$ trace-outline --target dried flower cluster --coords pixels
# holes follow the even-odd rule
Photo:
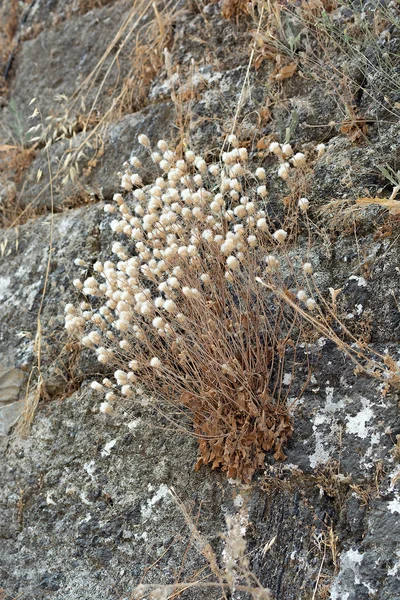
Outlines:
[[[140,135],[139,142],[148,149],[161,172],[152,185],[144,187],[141,176],[132,170],[142,168],[139,159],[133,156],[121,177],[122,193],[114,194],[114,204],[106,204],[104,211],[116,216],[110,223],[115,240],[111,246],[115,261],[95,262],[90,277],[85,262],[77,258],[76,264],[86,270],[86,278],[74,280],[74,284],[87,298],[80,306],[66,305],[66,328],[97,354],[98,361],[113,368],[113,377],[91,383],[94,390],[104,391],[105,399],[100,408],[103,413],[111,413],[118,395],[133,397],[138,381],[157,397],[166,400],[191,421],[200,446],[199,466],[207,463],[227,471],[228,476],[250,480],[256,468],[263,464],[265,452],[273,450],[277,459],[284,458],[282,447],[292,433],[292,425],[282,384],[286,348],[294,346],[301,327],[298,313],[258,283],[259,277],[285,291],[281,265],[290,236],[289,226],[279,224],[268,209],[266,173],[261,166],[250,172],[247,151],[233,135],[229,136],[230,150],[222,153],[222,163],[210,164],[188,149],[182,158],[161,139],[154,149],[145,135]],[[292,296],[306,310],[314,310],[316,305],[307,282],[312,273],[312,265],[307,261],[296,275],[297,288]],[[291,164],[284,162],[278,170],[303,168],[305,157],[300,153],[294,154],[291,146],[274,143],[269,150],[280,158],[291,157]],[[300,215],[307,211],[310,202],[305,198],[298,198],[295,211]]]

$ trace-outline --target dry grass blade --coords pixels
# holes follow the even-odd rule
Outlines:
[[[45,147],[65,138],[70,139],[70,146],[61,157],[57,171],[53,173],[52,180],[53,184],[60,183],[64,187],[69,181],[79,188],[82,170],[88,173],[95,167],[104,150],[104,141],[109,124],[124,115],[142,109],[148,102],[148,91],[153,78],[162,69],[164,49],[169,45],[173,25],[177,16],[184,9],[178,8],[172,0],[168,0],[158,7],[157,3],[150,0],[135,0],[123,22],[93,69],[69,98],[63,97],[64,105],[64,114],[60,117],[49,117],[38,140],[38,144]],[[38,201],[49,191],[50,183],[46,183],[34,199],[22,210],[17,207],[15,193],[7,206],[16,206],[13,212],[7,208],[7,213],[3,219],[8,230],[37,212]],[[97,106],[110,79],[116,80],[113,92],[102,99],[102,106]],[[122,57],[126,65],[129,55],[129,69],[120,75],[120,64]],[[29,148],[23,155],[33,157],[35,149]],[[75,133],[82,133],[80,143],[75,143]],[[7,148],[8,153],[16,153],[15,149]],[[86,156],[85,152],[89,148],[91,156]],[[25,159],[25,169],[28,164]]]
[[[42,325],[41,318],[48,286],[53,249],[54,225],[54,205],[53,182],[50,160],[49,146],[46,146],[47,165],[48,169],[50,193],[51,208],[48,253],[42,293],[37,316],[37,328],[34,348],[34,352],[36,359],[36,364],[31,370],[28,380],[25,401],[25,405],[21,421],[18,427],[19,431],[26,436],[33,421],[37,406],[40,398],[45,396],[44,383],[42,373]],[[35,372],[37,373],[37,380],[33,391],[30,385],[32,377]],[[43,128],[43,123],[39,109],[37,114],[40,116],[42,128]]]
[[[342,322],[338,321],[334,309],[327,304],[318,293],[321,304],[321,308],[315,316],[302,309],[292,298],[277,288],[267,283],[260,278],[256,278],[259,284],[267,288],[272,292],[278,295],[281,299],[289,304],[303,319],[311,324],[315,330],[334,342],[338,348],[348,356],[356,366],[356,371],[365,373],[375,378],[383,380],[394,385],[400,383],[400,374],[397,366],[389,356],[383,355],[369,347],[363,342],[355,337],[345,326]],[[334,330],[331,323],[327,320],[328,315],[330,319],[336,320],[343,332],[343,337],[340,337]],[[344,335],[348,338],[351,343],[345,342]],[[341,290],[333,290],[333,295]]]
[[[207,560],[209,572],[200,578],[200,574],[206,569],[201,569],[190,581],[182,582],[177,581],[168,585],[154,584],[140,584],[136,587],[131,596],[132,600],[144,600],[144,598],[151,598],[155,600],[173,600],[181,596],[185,591],[193,589],[203,590],[205,594],[214,590],[219,590],[222,600],[232,597],[238,592],[244,592],[249,595],[255,600],[273,600],[270,591],[262,585],[258,579],[250,569],[248,558],[245,554],[246,542],[244,538],[243,527],[238,527],[235,519],[236,515],[227,518],[227,533],[221,536],[225,541],[224,562],[228,563],[225,570],[219,567],[217,556],[209,543],[200,532],[195,521],[173,488],[169,489],[172,498],[184,517],[187,526],[191,534],[191,538],[195,540],[198,551]],[[212,576],[216,581],[208,581]]]
[[[389,214],[396,215],[400,214],[400,202],[394,199],[374,198],[365,197],[356,199],[356,204],[360,206],[367,207],[367,206],[376,205],[389,209]]]
[[[170,493],[173,500],[180,510],[190,531],[192,536],[195,541],[200,552],[207,561],[213,574],[214,574],[217,579],[219,586],[220,584],[223,590],[223,575],[218,565],[217,557],[209,543],[200,533],[181,500],[179,498],[173,488],[170,488]],[[222,596],[226,599],[224,591]]]
[[[24,173],[34,159],[36,152],[35,148],[27,148],[20,144],[2,144],[0,147],[0,181],[6,193],[0,204],[0,220],[3,227],[9,228],[17,222],[20,211],[18,202],[17,185],[21,183]]]
[[[227,19],[238,19],[243,16],[249,15],[252,9],[251,3],[247,0],[223,0],[221,10],[223,17]]]

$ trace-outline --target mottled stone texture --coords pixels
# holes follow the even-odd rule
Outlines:
[[[246,21],[230,22],[221,19],[219,3],[181,2],[170,48],[172,65],[178,65],[187,94],[184,114],[170,96],[178,88],[163,69],[154,77],[143,109],[114,118],[102,131],[104,150],[92,170],[82,170],[78,183],[54,180],[54,203],[57,213],[52,217],[44,148],[38,149],[35,160],[18,183],[20,207],[36,206],[44,215],[0,232],[0,242],[8,241],[0,259],[0,597],[39,600],[128,599],[137,583],[180,583],[210,574],[202,543],[192,537],[190,526],[169,490],[176,494],[223,567],[227,515],[244,516],[251,569],[277,600],[399,600],[400,536],[399,456],[393,451],[400,428],[397,390],[387,392],[382,382],[355,373],[354,364],[327,339],[315,340],[314,350],[319,356],[308,389],[292,409],[296,429],[283,465],[276,465],[270,456],[250,487],[204,468],[195,473],[196,440],[171,428],[144,394],[120,403],[112,417],[98,414],[99,397],[89,387],[90,380],[99,373],[99,364],[67,339],[63,326],[65,303],[78,300],[71,282],[80,272],[73,262],[78,255],[90,265],[110,255],[110,228],[102,207],[118,187],[117,171],[132,154],[139,156],[147,169],[145,184],[155,176],[148,154],[137,143],[137,134],[144,132],[154,141],[163,137],[218,157],[220,144],[232,126],[247,69],[249,41]],[[252,70],[237,127],[253,159],[258,139],[286,129],[295,109],[300,121],[291,138],[297,151],[324,140],[329,149],[314,171],[309,198],[314,212],[333,198],[373,195],[388,184],[377,167],[397,163],[399,125],[395,122],[370,123],[367,143],[353,143],[331,124],[342,119],[341,109],[331,96],[325,97],[322,82],[296,77],[284,83],[270,120],[262,121],[272,64],[266,60],[257,72]],[[393,234],[385,236],[386,216],[376,206],[357,216],[357,234],[354,238],[354,221],[337,220],[337,213],[326,212],[323,234],[312,250],[318,280],[324,288],[342,289],[339,306],[350,330],[368,332],[370,343],[383,354],[387,350],[398,360],[399,322],[398,223],[389,221]],[[10,95],[26,120],[29,100],[37,95],[44,116],[58,110],[55,93],[70,95],[93,69],[132,4],[128,2],[38,2],[30,23],[47,25],[20,43],[11,72]],[[39,338],[42,398],[28,438],[13,430],[26,393],[35,388]],[[77,147],[86,137],[82,131],[70,140],[60,139],[50,147],[50,165],[56,171],[69,146]],[[285,184],[276,179],[276,159],[266,155],[262,160],[269,178],[271,203],[285,196]],[[108,105],[111,87],[120,83],[114,70],[104,87],[93,86],[87,102],[99,94],[99,109]],[[220,590],[194,587],[180,597],[195,600],[221,598]],[[383,107],[365,93],[361,105],[374,116]],[[4,107],[0,122],[9,128],[10,116]],[[121,56],[121,77],[128,67],[126,55]],[[43,169],[42,181],[37,182],[37,169]],[[197,69],[192,81],[191,58]],[[247,598],[237,591],[231,598]],[[307,242],[299,237],[299,250]],[[1,180],[2,187],[15,183]]]

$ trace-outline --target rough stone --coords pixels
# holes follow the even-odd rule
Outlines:
[[[327,96],[323,79],[311,80],[304,71],[279,84],[269,78],[277,62],[273,55],[248,73],[251,17],[222,20],[220,3],[181,3],[169,48],[170,72],[160,68],[151,85],[145,110],[126,115],[101,130],[104,149],[90,170],[81,161],[78,187],[55,179],[54,198],[57,214],[31,220],[16,229],[1,231],[0,288],[0,430],[0,548],[0,596],[58,600],[129,599],[137,583],[169,584],[201,577],[213,580],[205,554],[211,547],[222,570],[227,556],[227,515],[243,527],[252,571],[271,590],[274,600],[307,600],[320,597],[335,600],[398,600],[400,491],[398,391],[355,370],[354,363],[325,338],[315,339],[306,350],[313,365],[309,387],[295,403],[301,383],[285,373],[288,401],[293,403],[294,435],[286,449],[287,461],[277,465],[270,455],[251,485],[243,485],[205,467],[194,473],[198,442],[171,427],[139,388],[134,399],[120,400],[112,417],[98,412],[102,398],[91,390],[88,382],[104,372],[88,351],[83,352],[64,335],[64,304],[78,299],[71,280],[91,270],[94,260],[110,258],[110,229],[100,199],[109,199],[118,188],[117,171],[132,154],[139,156],[145,167],[145,184],[155,175],[147,152],[137,144],[137,134],[144,132],[152,139],[177,139],[216,160],[222,142],[233,126],[249,150],[250,160],[263,160],[269,188],[268,206],[276,218],[282,211],[282,198],[294,193],[276,176],[277,160],[256,145],[265,135],[282,141],[289,131],[294,148],[315,157],[314,145],[324,140],[328,150],[308,174],[309,226],[319,232],[310,253],[316,280],[329,302],[329,287],[339,292],[337,314],[353,335],[363,337],[383,359],[389,354],[399,362],[398,224],[394,216],[376,205],[359,212],[345,212],[358,196],[389,196],[393,187],[378,167],[399,168],[398,125],[383,105],[386,91],[391,102],[398,99],[391,83],[378,81],[375,48],[367,48],[374,70],[370,79],[362,81],[362,58],[336,57],[351,78],[356,110],[368,117],[368,132],[353,142],[341,129],[345,114],[343,100],[333,87]],[[11,72],[11,93],[24,119],[28,116],[27,102],[37,95],[43,115],[59,112],[54,94],[71,95],[94,67],[132,4],[98,1],[37,2],[30,21],[34,29],[23,38]],[[37,340],[41,341],[42,396],[30,435],[25,439],[12,428],[23,405],[23,383],[29,371],[38,363]],[[22,205],[50,209],[44,150],[40,150],[19,188]],[[59,140],[50,148],[51,168],[56,173],[70,145],[77,149],[86,136],[79,132],[73,140]],[[118,75],[114,70],[101,89],[97,80],[88,96],[88,105],[99,92],[99,110],[108,105],[110,89]],[[295,56],[301,66],[304,34],[292,17],[283,24],[293,39]],[[220,589],[192,587],[181,595],[189,600],[221,598]],[[340,26],[352,19],[356,9],[337,8],[332,20]],[[378,42],[397,51],[398,36],[394,30]],[[0,116],[7,143],[11,143],[10,124],[4,108]],[[300,229],[293,258],[308,245]],[[332,199],[344,201],[322,215],[318,212]],[[83,271],[72,263],[78,256],[89,265]],[[248,600],[245,594],[233,592],[234,600]],[[127,67],[125,55],[121,62],[121,77]],[[2,182],[1,198],[10,193]],[[270,105],[271,88],[278,100]],[[43,171],[41,182],[36,181],[38,169]],[[50,229],[53,233],[49,260]],[[92,159],[96,150],[86,149]]]
[[[7,442],[7,437],[11,429],[19,419],[24,405],[23,400],[19,400],[22,384],[25,378],[25,373],[19,369],[10,368],[0,365],[0,450],[4,447]]]
[[[20,399],[20,401],[4,405],[0,405],[0,449],[6,445],[7,441],[7,437],[12,427],[17,423],[20,416],[22,412],[24,405],[24,401]]]
[[[28,119],[33,109],[28,106],[34,89],[38,105],[44,118],[53,113],[58,105],[54,98],[58,95],[71,96],[93,71],[129,10],[130,2],[122,1],[94,10],[82,16],[77,16],[61,23],[58,27],[45,29],[34,39],[25,41],[16,57],[13,67],[15,74],[12,78],[11,94],[21,118],[25,121],[25,131],[32,125]],[[99,106],[105,101],[109,92],[115,85],[114,71],[112,76],[107,79],[99,97]],[[91,105],[99,89],[95,86],[87,97],[87,108]],[[104,76],[110,64],[113,56],[107,58],[98,76]],[[79,112],[82,108],[78,106],[75,112]]]
[[[5,404],[10,403],[18,399],[21,386],[24,376],[22,371],[17,369],[9,368],[0,365],[0,404]]]
[[[195,522],[199,511],[198,528],[220,558],[223,545],[218,533],[225,531],[225,514],[238,514],[241,498],[249,508],[251,540],[259,548],[269,534],[279,536],[269,562],[275,574],[271,575],[258,549],[258,563],[268,585],[281,586],[293,600],[298,596],[290,591],[291,567],[279,574],[281,560],[287,561],[293,552],[306,555],[312,545],[313,507],[304,499],[293,500],[299,511],[298,519],[294,517],[288,495],[276,495],[266,508],[266,497],[206,469],[196,474],[192,471],[196,455],[196,443],[190,438],[158,428],[156,413],[149,407],[140,407],[140,396],[135,404],[122,402],[113,420],[107,422],[95,414],[99,399],[92,392],[83,391],[54,406],[49,415],[42,414],[35,424],[30,439],[13,438],[6,456],[8,466],[16,460],[15,468],[4,467],[2,480],[1,510],[5,512],[7,499],[18,498],[19,488],[24,490],[24,508],[18,538],[14,537],[15,516],[2,534],[5,551],[1,557],[2,582],[9,593],[28,593],[33,599],[40,598],[42,585],[64,582],[53,598],[75,598],[83,594],[92,595],[106,589],[110,599],[130,592],[143,575],[146,583],[175,581],[177,567],[183,559],[181,580],[188,580],[204,563],[200,547],[191,547],[184,559],[185,548],[191,531],[169,492],[172,488]],[[319,563],[303,561],[299,575],[304,586],[311,590],[312,577]],[[29,568],[29,580],[13,563],[16,551],[36,558]],[[193,592],[192,598],[217,598],[221,595],[207,591]],[[96,573],[107,567],[107,577],[97,580]],[[116,440],[109,453],[103,453],[106,443]],[[127,445],[125,439],[128,431],[134,432],[132,442]],[[148,568],[158,557],[160,562],[153,569]],[[73,440],[73,461],[68,452]],[[293,567],[298,571],[300,565],[292,558]],[[133,420],[138,423],[134,429],[128,427]],[[286,519],[277,516],[285,509]],[[57,545],[51,542],[55,535],[58,539]]]
[[[38,315],[40,315],[40,358],[50,397],[70,389],[68,381],[72,373],[68,371],[72,355],[65,346],[67,342],[64,331],[64,307],[66,302],[74,297],[75,292],[72,281],[77,274],[73,262],[78,255],[88,258],[100,248],[101,233],[99,228],[103,214],[101,204],[92,207],[68,211],[61,215],[41,218],[23,225],[19,230],[17,239],[14,231],[2,231],[3,239],[8,241],[10,254],[0,260],[0,361],[15,368],[2,375],[0,385],[5,384],[1,394],[9,395],[11,400],[16,400],[17,383],[37,364]],[[51,229],[53,229],[52,256],[48,259]],[[42,305],[43,286],[46,286],[46,294]]]

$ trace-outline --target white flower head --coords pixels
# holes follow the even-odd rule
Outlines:
[[[308,298],[306,302],[306,305],[308,309],[312,311],[313,310],[316,308],[316,303],[314,299],[310,298]]]
[[[85,267],[86,265],[85,261],[84,260],[80,258],[76,258],[74,261],[74,263],[76,266]]]
[[[111,415],[114,411],[114,410],[112,406],[109,402],[105,401],[106,402],[101,403],[99,407],[99,411],[104,414],[108,414]]]
[[[121,187],[127,191],[131,191],[133,186],[132,187],[132,182],[130,176],[126,173],[122,176],[121,181]]]
[[[265,260],[269,269],[274,270],[278,268],[279,264],[279,262],[277,258],[273,255],[267,255],[265,258]]]
[[[304,167],[306,164],[306,158],[304,154],[299,152],[300,153],[296,153],[291,160],[292,164],[295,166],[293,167]]]
[[[290,166],[288,162],[285,162],[279,166],[278,171],[278,176],[284,180],[287,180],[289,176],[290,170]]]
[[[308,210],[309,206],[309,200],[306,198],[300,198],[298,202],[298,205],[301,211],[305,212]]]
[[[149,138],[145,135],[144,134],[140,134],[138,137],[138,142],[145,147],[150,148],[151,145],[150,142]]]
[[[226,261],[228,267],[233,270],[237,270],[239,267],[239,262],[237,258],[232,255],[229,255]]]
[[[279,156],[282,155],[282,150],[280,144],[277,142],[272,142],[269,147],[269,151],[274,154]]]
[[[287,157],[293,156],[293,151],[292,147],[289,143],[282,145],[282,152],[286,158]]]
[[[303,290],[299,290],[297,294],[297,298],[301,301],[306,302],[307,300],[307,295],[305,291]]]
[[[131,156],[130,160],[129,161],[132,166],[136,168],[140,168],[143,166],[139,158],[135,156]]]
[[[91,389],[92,389],[96,391],[101,391],[103,389],[103,385],[96,381],[92,381],[90,385]]]
[[[239,143],[237,138],[236,135],[232,134],[230,134],[227,139],[228,143],[235,147],[235,148],[239,146]]]
[[[265,198],[267,195],[268,194],[267,189],[265,185],[262,185],[257,187],[257,194],[263,198]]]
[[[286,231],[282,229],[280,229],[273,233],[273,235],[274,239],[280,243],[282,243],[286,240],[287,236],[288,235]]]
[[[157,144],[157,146],[159,149],[160,150],[165,153],[165,152],[169,150],[169,148],[167,142],[164,140],[159,140]]]

